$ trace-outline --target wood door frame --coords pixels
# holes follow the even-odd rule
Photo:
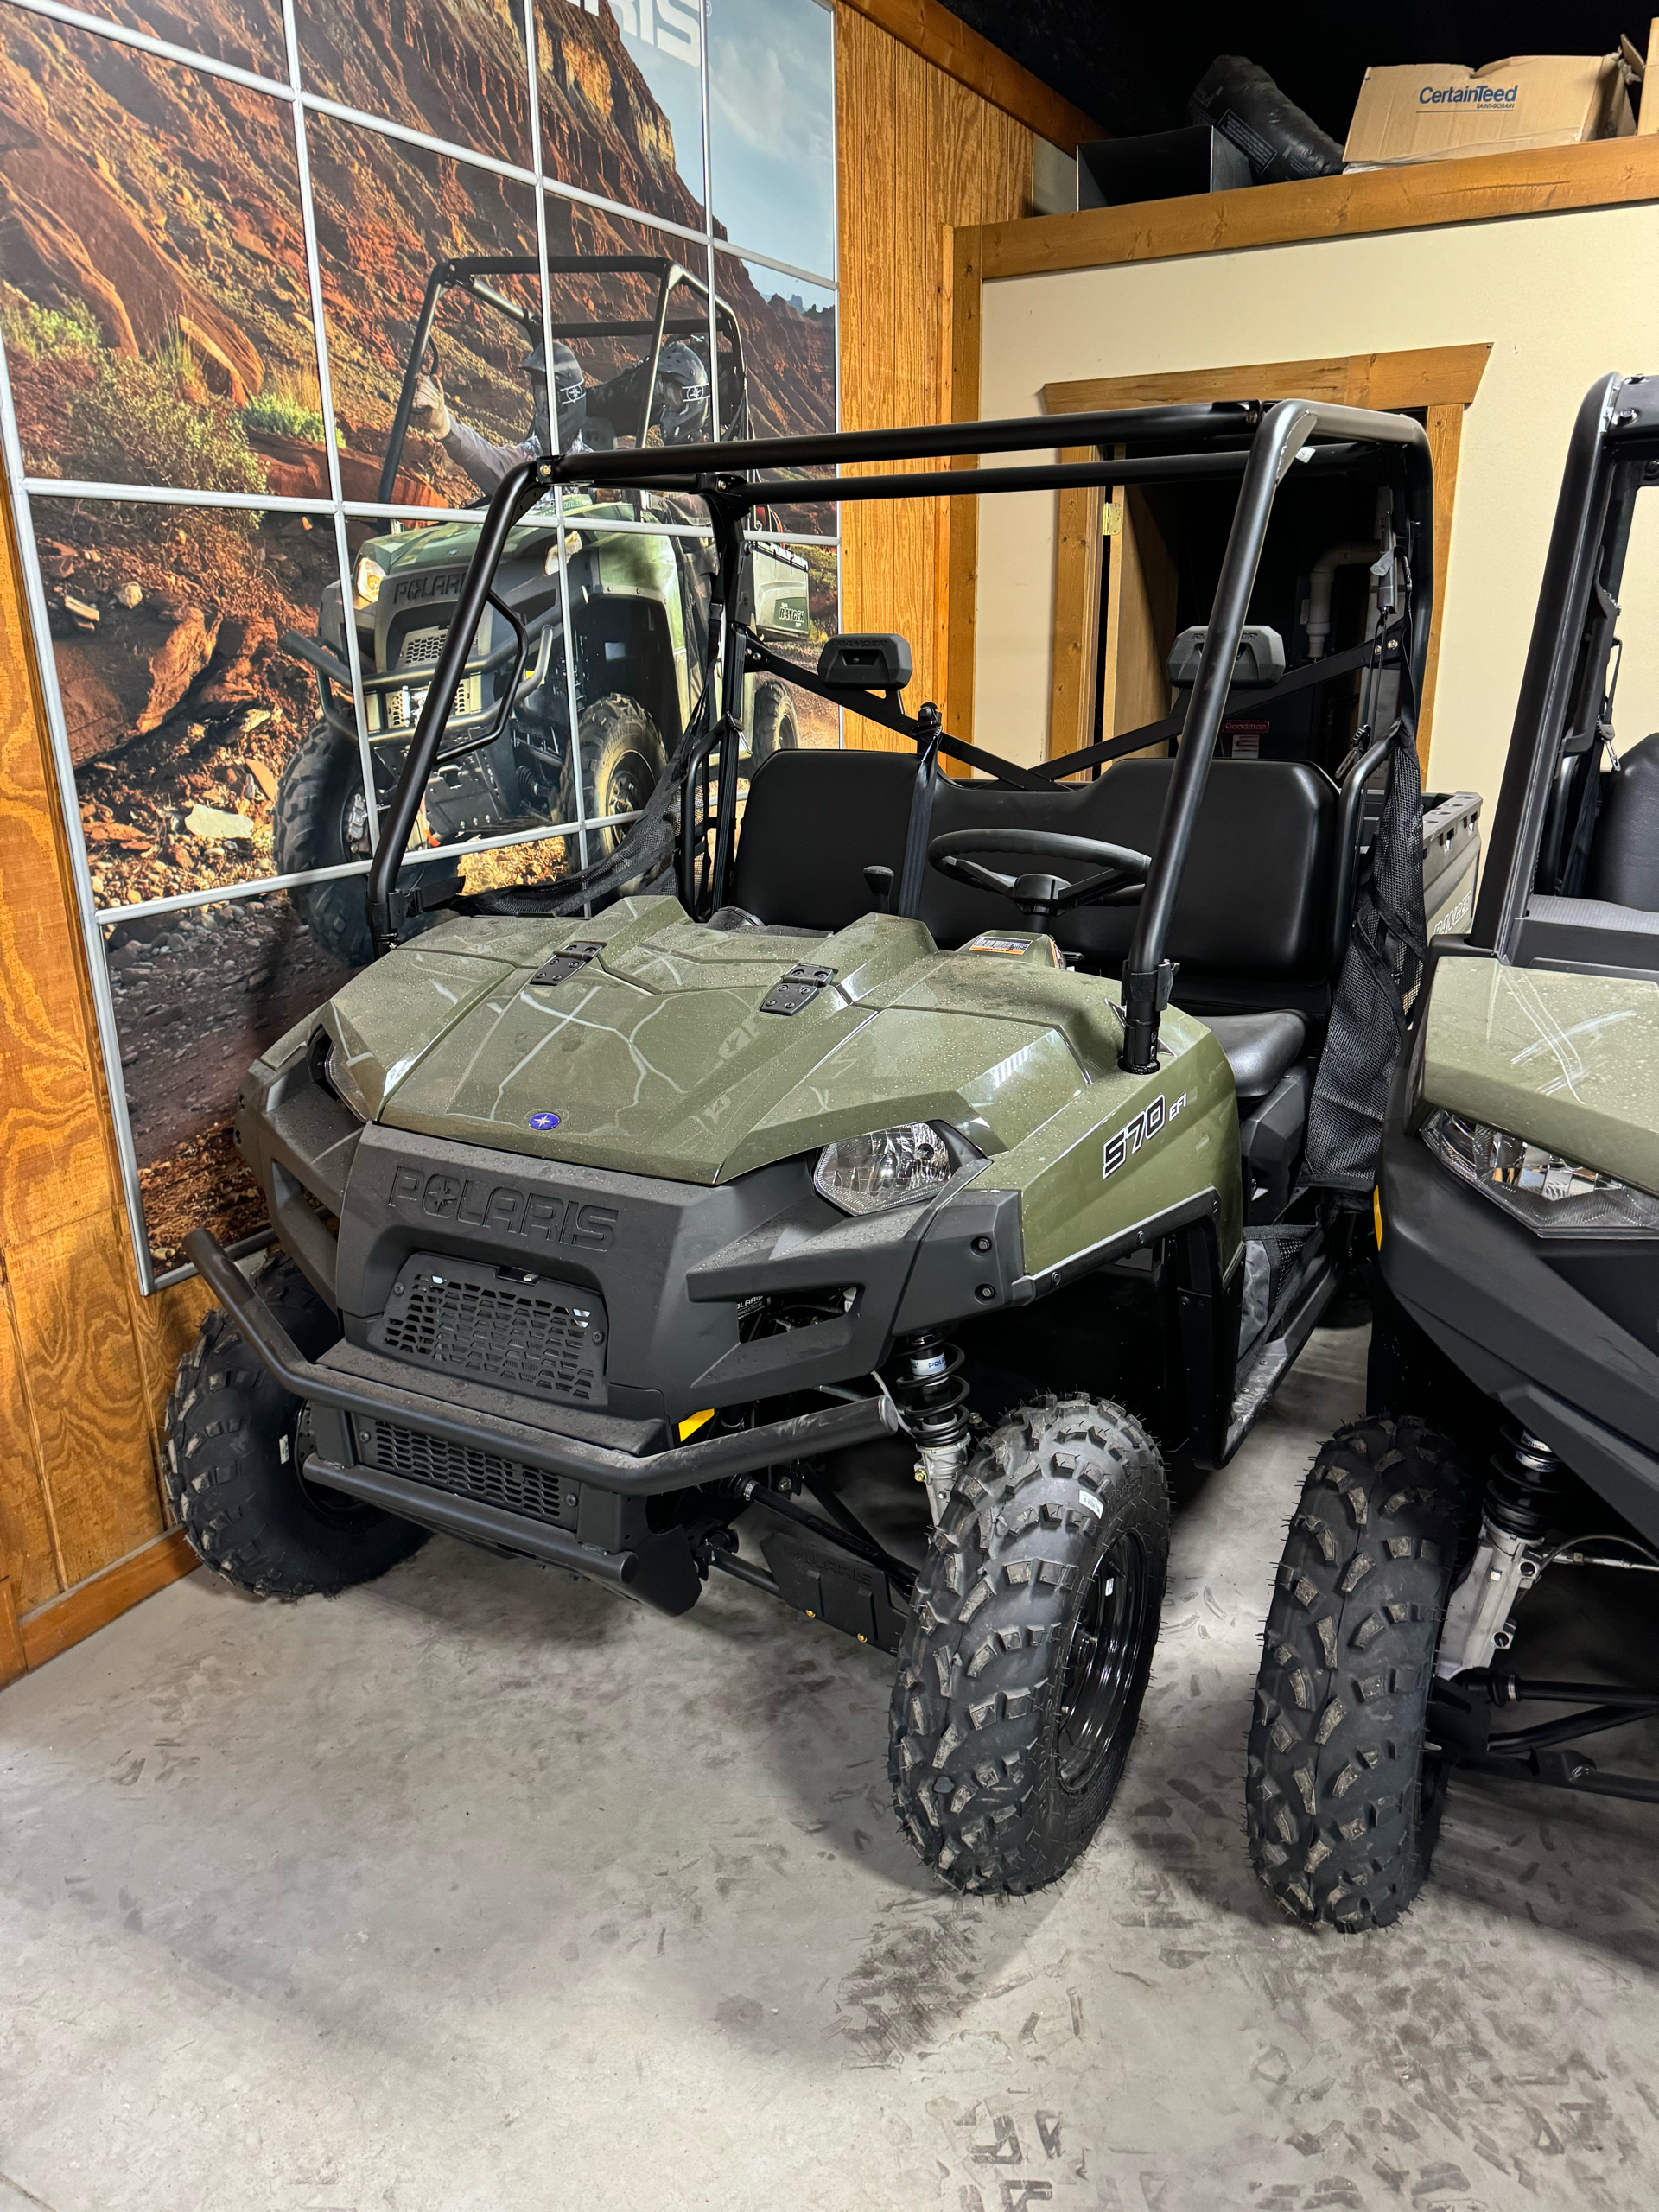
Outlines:
[[[945,304],[952,323],[947,419],[963,422],[980,416],[982,286],[1002,278],[1062,273],[1294,244],[1659,201],[1659,133],[1419,164],[954,230],[945,238]],[[947,728],[966,741],[973,736],[978,531],[976,500],[950,499],[944,545]],[[1438,426],[1442,441],[1460,435],[1460,408],[1454,423]],[[1455,467],[1455,442],[1443,458]]]
[[[1426,763],[1430,739],[1463,413],[1476,396],[1491,347],[1484,343],[1052,382],[1041,388],[1045,412],[1060,414],[1191,402],[1306,397],[1336,404],[1392,411],[1417,409],[1424,414],[1434,472],[1434,556],[1433,601],[1418,734],[1419,760]],[[1103,494],[1096,489],[1072,489],[1059,493],[1047,758],[1091,742],[1099,624],[1098,553]],[[1120,528],[1128,529],[1128,508]]]

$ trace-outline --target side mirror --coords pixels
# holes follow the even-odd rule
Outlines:
[[[913,667],[911,649],[906,639],[891,633],[840,633],[829,639],[820,655],[817,674],[825,685],[845,690],[902,691],[912,681]]]

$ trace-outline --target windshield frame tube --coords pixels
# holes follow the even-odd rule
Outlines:
[[[393,911],[397,881],[478,627],[493,596],[494,579],[512,528],[551,486],[552,463],[539,458],[520,462],[505,474],[491,499],[444,645],[434,668],[408,753],[382,819],[365,893],[369,925],[377,957],[391,949],[403,918]]]

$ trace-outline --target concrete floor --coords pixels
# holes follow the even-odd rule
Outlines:
[[[536,2212],[564,2206],[897,2212],[1208,2212],[1208,2208],[1646,2208],[1659,2198],[1659,1811],[1465,1782],[1454,1789],[1432,1885],[1402,1928],[1370,1940],[1311,1936],[1274,1916],[1244,1861],[1240,1779],[1261,1621],[1284,1522],[1316,1443],[1358,1403],[1361,1337],[1321,1335],[1238,1460],[1185,1505],[1153,1691],[1116,1812],[1072,1876],[1033,1900],[963,1902],[934,1885],[894,1830],[884,1776],[889,1662],[727,1582],[677,1624],[537,1570],[440,1541],[380,1584],[331,1604],[257,1605],[198,1574],[0,1697],[0,2211]]]

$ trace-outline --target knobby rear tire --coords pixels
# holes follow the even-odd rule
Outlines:
[[[639,701],[620,693],[600,696],[581,712],[578,744],[582,769],[583,818],[593,822],[613,813],[638,811],[651,796],[665,766],[665,746],[655,722]],[[628,836],[631,824],[590,830],[588,838],[588,865],[610,857]],[[563,820],[576,820],[575,784],[568,756],[562,774],[559,802]],[[570,865],[574,868],[576,839],[572,835]]]

